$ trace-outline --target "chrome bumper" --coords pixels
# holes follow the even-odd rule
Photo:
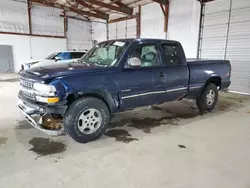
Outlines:
[[[41,131],[45,133],[46,134],[53,136],[58,136],[63,134],[64,133],[64,129],[62,128],[59,130],[49,130],[42,127],[41,124],[39,124],[33,117],[32,119],[32,115],[36,115],[36,110],[31,108],[27,106],[21,101],[19,101],[18,106],[20,110],[20,112],[24,115],[26,119],[32,126]]]

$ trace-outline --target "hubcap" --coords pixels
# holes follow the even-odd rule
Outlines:
[[[78,127],[81,132],[85,134],[91,134],[95,132],[100,126],[102,122],[102,119],[101,114],[97,109],[91,108],[86,110],[79,116],[78,121]]]
[[[209,106],[213,104],[215,100],[215,91],[211,89],[211,91],[210,89],[207,95],[207,105],[209,105]]]

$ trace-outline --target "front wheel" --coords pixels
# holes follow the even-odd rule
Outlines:
[[[77,100],[71,104],[65,115],[64,120],[64,126],[66,133],[72,137],[75,141],[82,143],[84,143],[92,141],[102,136],[107,128],[109,123],[110,118],[110,114],[109,110],[107,106],[104,102],[97,98],[91,97],[85,97],[87,98],[82,98]]]
[[[197,107],[199,108],[200,112],[209,111],[213,110],[217,103],[218,99],[218,93],[217,86],[215,84],[211,83],[206,86],[201,94],[196,100]]]

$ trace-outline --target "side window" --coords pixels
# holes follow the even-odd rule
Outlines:
[[[67,60],[71,59],[71,55],[70,52],[61,52],[63,53],[59,53],[56,57],[60,59],[58,60]]]
[[[77,59],[82,57],[85,53],[83,52],[71,52],[71,55],[72,59]]]
[[[164,53],[165,58],[165,62],[163,63],[165,63],[169,66],[176,66],[181,65],[181,63],[178,56],[179,55],[178,52],[178,48],[177,44],[162,44],[162,48]]]
[[[141,62],[141,67],[149,67],[160,66],[161,64],[159,58],[158,51],[159,53],[158,47],[155,45],[142,45],[134,50],[130,57],[131,58],[138,58]]]

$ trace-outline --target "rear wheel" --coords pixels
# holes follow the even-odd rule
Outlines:
[[[79,99],[71,104],[64,118],[64,126],[66,133],[72,137],[75,141],[82,143],[84,143],[92,141],[98,138],[103,135],[109,123],[110,115],[109,110],[106,104],[102,101],[97,98],[91,97],[86,97],[88,98],[83,98]]]
[[[200,112],[209,111],[213,110],[217,103],[218,99],[218,93],[217,86],[215,84],[211,83],[206,86],[201,94],[196,100],[197,107],[199,108]]]

